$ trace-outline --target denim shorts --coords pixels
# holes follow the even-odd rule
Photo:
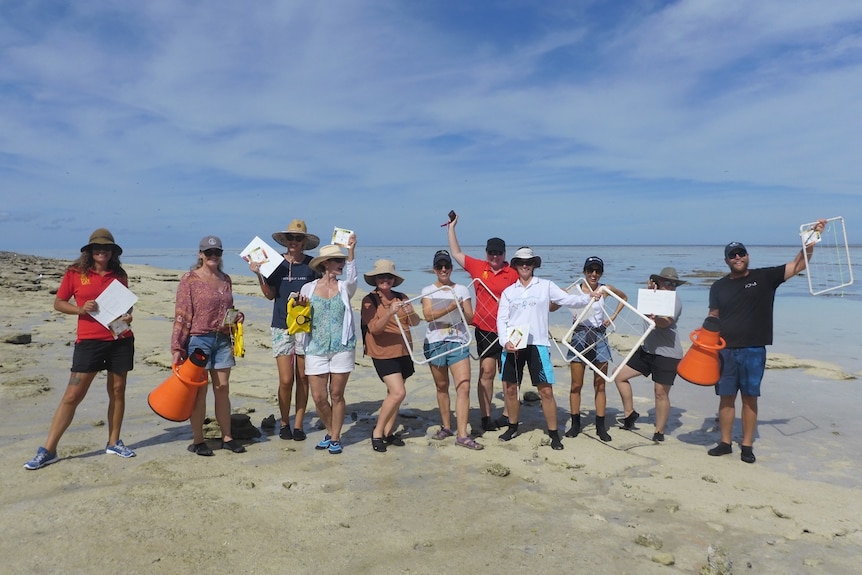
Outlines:
[[[425,342],[423,346],[424,355],[430,365],[441,367],[451,366],[469,357],[469,345],[455,341],[443,341],[439,342]]]
[[[592,364],[609,363],[612,359],[612,355],[606,334],[601,334],[595,345],[585,353],[584,351],[589,347],[587,343],[587,330],[576,329],[571,338],[570,345],[579,352],[585,354]],[[571,362],[584,363],[583,359],[572,352],[568,349],[566,357],[566,361]]]
[[[205,334],[191,336],[189,342],[187,350],[191,353],[199,347],[207,357],[206,369],[224,369],[234,367],[236,364],[234,356],[232,343],[229,335],[219,332],[212,332]]]
[[[715,387],[717,396],[734,396],[739,392],[746,396],[759,397],[760,393],[761,382],[765,371],[766,357],[766,350],[764,346],[718,350],[721,363],[721,376]]]

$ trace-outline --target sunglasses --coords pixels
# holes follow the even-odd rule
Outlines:
[[[728,259],[731,260],[739,258],[743,258],[747,256],[747,251],[743,250],[737,250],[732,252],[728,255]]]
[[[113,248],[110,246],[93,246],[91,249],[92,252],[112,252]]]
[[[380,274],[375,277],[379,281],[394,281],[395,277],[391,274]]]
[[[283,236],[286,241],[291,242],[299,242],[304,240],[305,236],[301,234],[290,234],[288,233]]]
[[[603,274],[602,270],[601,270],[597,268],[589,268],[591,269],[587,269],[585,273],[590,274],[596,274],[601,275]]]
[[[223,253],[222,249],[215,248],[211,248],[211,249],[204,250],[203,252],[206,257],[211,257],[215,256],[217,257],[221,257]]]
[[[664,279],[657,282],[656,283],[661,286],[668,289],[675,289],[676,285],[676,283],[670,280],[664,280]]]
[[[434,265],[434,269],[437,270],[452,269],[452,264],[446,263],[437,263],[439,264]]]
[[[331,258],[327,261],[330,261],[338,264],[342,264],[346,262],[346,258],[341,257],[337,257],[335,258]]]
[[[505,253],[504,252],[496,250],[492,250],[487,252],[487,254],[490,256],[501,256]]]

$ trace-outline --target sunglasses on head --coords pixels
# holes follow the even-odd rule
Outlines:
[[[305,236],[301,234],[292,234],[288,233],[283,236],[286,241],[291,242],[299,242],[304,240]]]
[[[728,255],[728,259],[731,260],[738,258],[741,258],[747,256],[747,251],[745,250],[735,250]]]
[[[210,257],[214,256],[221,257],[223,253],[222,249],[215,248],[212,248],[208,249],[203,251],[203,252],[205,256]]]

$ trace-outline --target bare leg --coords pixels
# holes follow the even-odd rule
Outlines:
[[[193,435],[193,444],[198,444],[204,442],[203,427],[206,411],[206,398],[208,385],[204,384],[197,388],[195,403],[190,420],[191,428]]]
[[[477,387],[477,394],[481,417],[487,417],[491,416],[491,409],[493,394],[494,379],[497,373],[497,359],[485,357],[480,360],[479,383]]]
[[[623,407],[624,416],[628,416],[634,410],[633,403],[633,394],[630,379],[642,375],[638,371],[628,366],[624,366],[615,379],[615,383],[619,392]]]
[[[396,421],[399,408],[406,396],[406,389],[404,379],[400,373],[394,373],[384,377],[383,382],[387,388],[387,394],[382,403],[377,423],[371,437],[384,438],[392,434]]]
[[[340,441],[343,424],[346,411],[346,405],[344,393],[350,372],[345,373],[334,373],[330,374],[330,394],[332,403],[331,412],[331,422],[330,433],[332,441]]]
[[[278,402],[280,411],[282,427],[289,427],[289,419],[291,404],[294,381],[294,358],[292,354],[290,355],[280,355],[276,357],[279,381],[278,388]]]
[[[594,391],[596,415],[603,418],[605,416],[607,397],[606,399],[605,383],[605,379],[597,373],[594,373]],[[608,374],[608,362],[604,362],[597,365],[603,374]]]
[[[756,429],[758,412],[758,397],[742,395],[742,419],[743,437],[741,445],[746,446],[752,446],[754,439]]]
[[[295,355],[295,382],[296,386],[295,393],[295,414],[294,425],[295,429],[303,429],[303,424],[308,402],[309,394],[309,383],[308,376],[305,375],[305,355]]]
[[[719,422],[721,434],[721,443],[731,444],[732,440],[732,430],[735,417],[735,395],[720,395],[719,416]]]
[[[456,394],[456,412],[457,436],[462,438],[468,436],[469,405],[470,401],[469,397],[470,385],[470,363],[469,359],[464,359],[451,366],[451,370],[454,382]]]
[[[221,369],[210,369],[210,376],[213,383],[214,394],[215,414],[218,423],[222,434],[222,441],[227,442],[232,441],[231,430],[231,407],[229,395],[229,386],[230,368],[225,368]]]
[[[91,373],[72,373],[63,397],[54,414],[49,430],[48,437],[45,444],[45,448],[48,452],[55,453],[60,439],[72,421],[77,407],[86,395],[91,384],[98,372]]]
[[[551,432],[558,430],[557,413],[557,406],[553,392],[553,387],[549,384],[540,384],[537,386],[541,401],[542,410],[545,418],[548,431]]]
[[[580,413],[581,399],[581,393],[583,385],[585,366],[583,363],[574,362],[570,362],[571,387],[570,390],[570,413],[573,415]]]
[[[329,398],[329,383],[330,373],[320,375],[308,375],[310,392],[316,408],[317,413],[330,436],[332,435],[332,408]]]
[[[108,445],[114,446],[120,438],[121,429],[124,417],[125,403],[125,393],[127,378],[127,373],[121,373],[107,372],[107,390],[109,399],[107,416],[108,420],[109,434]]]
[[[669,393],[672,386],[661,384],[656,382],[654,386],[655,394],[656,418],[656,424],[655,429],[657,433],[664,434],[670,411]]]
[[[442,427],[451,430],[451,402],[449,394],[449,376],[447,368],[443,366],[430,365],[431,374],[435,384],[436,390],[436,396]]]

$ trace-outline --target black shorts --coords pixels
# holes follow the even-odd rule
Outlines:
[[[396,373],[400,373],[405,381],[416,372],[415,371],[413,362],[410,356],[405,355],[397,358],[383,359],[371,358],[377,373],[381,380],[386,376]]]
[[[645,376],[652,374],[653,381],[664,385],[673,386],[677,372],[677,367],[681,360],[658,355],[646,352],[641,346],[627,362],[628,366],[636,370]]]
[[[83,340],[75,344],[71,373],[92,373],[106,370],[113,373],[124,374],[133,369],[134,353],[134,336],[111,341]]]
[[[502,352],[502,348],[499,342],[498,334],[495,332],[486,331],[476,327],[474,330],[477,349],[480,359],[489,358],[500,359]]]

